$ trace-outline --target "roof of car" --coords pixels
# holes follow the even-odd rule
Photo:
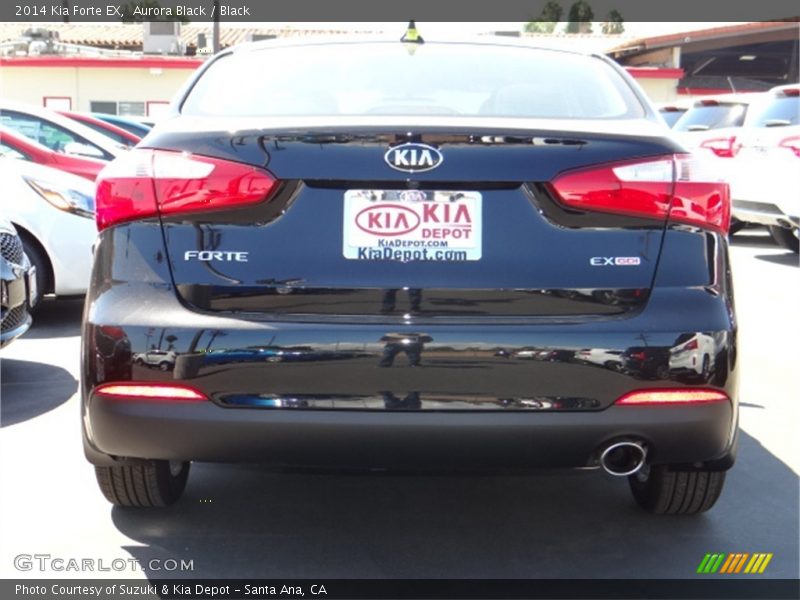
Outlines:
[[[280,38],[243,43],[232,46],[220,54],[234,53],[274,48],[328,45],[339,45],[372,43],[403,44],[397,35],[391,35],[383,34],[361,34],[349,36],[335,35],[322,35],[311,37],[289,38]],[[459,44],[483,46],[498,46],[513,47],[584,56],[601,56],[594,53],[572,49],[562,49],[537,45],[526,38],[517,38],[506,36],[480,35],[449,36],[445,37],[429,36],[421,32],[424,42],[420,45],[431,44],[441,45],[446,44]],[[413,45],[417,43],[405,42]]]

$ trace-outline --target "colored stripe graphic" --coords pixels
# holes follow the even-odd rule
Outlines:
[[[727,557],[720,570],[721,574],[732,572],[732,568],[738,560],[739,555],[731,553]]]
[[[738,562],[734,571],[732,572],[738,573],[736,574],[740,573],[749,555],[748,553],[743,553],[745,554],[742,554],[741,558]]]
[[[711,559],[712,555],[713,554],[707,553],[706,553],[703,559],[698,567],[696,572],[699,574],[700,573],[704,573],[706,572],[706,568]]]
[[[695,571],[699,574],[738,574],[742,573],[747,574],[761,574],[766,570],[767,566],[774,556],[773,553],[706,553]]]
[[[709,574],[716,573],[720,567],[723,561],[728,555],[723,553],[707,553],[704,557],[697,569],[696,573]]]
[[[766,554],[765,558],[758,572],[759,573],[763,573],[773,556],[773,553],[770,553]]]

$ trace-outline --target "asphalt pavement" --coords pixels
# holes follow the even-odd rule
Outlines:
[[[645,514],[634,505],[625,481],[594,471],[547,471],[523,475],[437,475],[273,472],[256,465],[194,464],[185,495],[173,508],[149,511],[113,509],[102,497],[81,451],[78,395],[81,300],[46,301],[36,316],[34,328],[0,353],[1,398],[0,457],[0,577],[108,577],[459,578],[691,578],[706,552],[768,552],[774,555],[763,577],[798,578],[799,530],[800,408],[797,391],[800,280],[797,256],[776,247],[762,230],[748,230],[735,237],[732,252],[740,335],[742,434],[738,463],[729,473],[724,493],[714,510],[697,517],[662,517]],[[94,571],[60,571],[34,564],[28,571],[18,557],[23,554],[93,560]],[[192,571],[166,571],[167,559],[191,561]]]

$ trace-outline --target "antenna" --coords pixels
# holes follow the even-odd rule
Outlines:
[[[416,25],[414,20],[410,20],[408,24],[407,29],[401,39],[401,42],[410,43],[423,44],[424,40],[417,30]]]
[[[736,93],[736,89],[733,83],[732,78],[731,76],[727,76],[727,79],[730,87],[733,93]]]

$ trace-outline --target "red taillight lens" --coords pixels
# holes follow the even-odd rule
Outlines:
[[[665,157],[660,159],[638,162],[630,162],[608,165],[562,174],[553,181],[551,188],[562,202],[570,207],[587,210],[656,218],[666,217],[669,208],[674,170],[673,157]]]
[[[725,393],[713,390],[695,389],[657,389],[655,390],[640,390],[628,393],[618,399],[615,404],[620,405],[664,405],[709,403],[727,401],[728,397]]]
[[[698,343],[696,339],[693,339],[686,343],[683,348],[685,350],[694,350],[698,349]]]
[[[728,137],[716,138],[706,140],[700,144],[700,147],[710,150],[718,157],[731,158],[736,156],[741,146],[737,142],[736,136],[732,136]]]
[[[134,149],[110,164],[98,175],[96,197],[96,217],[99,230],[118,223],[152,216],[227,209],[260,202],[268,198],[277,186],[277,180],[264,170],[250,165],[180,152],[142,149]]]
[[[715,174],[705,172],[701,165],[687,155],[676,155],[641,161],[618,163],[565,173],[557,177],[550,186],[551,190],[562,203],[572,208],[658,219],[669,218],[727,232],[730,220],[730,202],[728,184],[718,180]]]
[[[792,136],[784,139],[779,142],[779,147],[786,148],[792,151],[796,155],[794,156],[800,157],[800,136]]]
[[[123,383],[113,383],[100,385],[95,389],[95,393],[106,396],[137,399],[171,400],[205,401],[209,399],[201,392],[185,385],[157,383],[140,383],[127,382]]]

